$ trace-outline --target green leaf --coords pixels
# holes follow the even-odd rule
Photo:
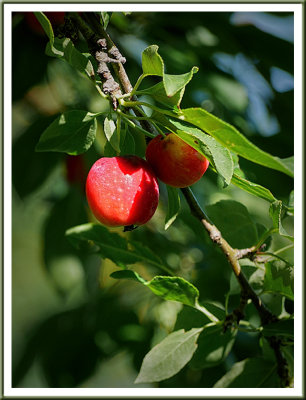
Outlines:
[[[112,12],[108,13],[109,12],[102,12],[100,13],[101,17],[101,20],[103,28],[106,29],[109,23]]]
[[[194,74],[198,72],[198,68],[197,67],[193,67],[190,72],[184,74],[178,75],[174,75],[164,74],[163,79],[163,81],[165,89],[167,96],[171,97],[173,96],[182,89],[189,83],[192,78]]]
[[[106,117],[104,121],[104,132],[106,137],[108,141],[114,149],[118,152],[120,152],[120,137],[119,137],[115,122],[107,117]]]
[[[130,129],[127,129],[125,135],[124,141],[123,142],[120,146],[120,155],[131,155],[135,154],[135,141],[133,136],[129,130]]]
[[[84,73],[91,79],[95,80],[95,74],[94,69],[90,60],[84,55],[76,49],[72,42],[69,38],[60,38],[54,37],[54,34],[52,26],[49,20],[44,13],[40,12],[34,12],[36,17],[46,33],[49,39],[49,41],[46,47],[46,53],[47,55],[59,58],[64,58],[70,64],[82,73]]]
[[[42,134],[36,147],[36,151],[53,151],[64,152],[73,155],[77,155],[86,152],[92,145],[95,139],[97,127],[97,122],[94,114],[92,114],[86,111],[78,110],[74,110],[72,111],[68,111],[62,114],[53,122],[49,126]]]
[[[175,96],[178,92],[178,96],[176,96],[175,101],[172,101],[171,104],[175,103],[176,106],[178,106],[181,100],[185,86],[189,83],[195,73],[199,71],[197,67],[193,67],[190,72],[184,74],[176,75],[164,74],[164,65],[163,61],[161,57],[158,53],[158,45],[151,45],[144,50],[142,54],[142,62],[143,76],[153,75],[162,77],[164,79],[161,83],[164,89],[166,95],[165,97],[160,85],[152,88],[152,90],[159,99],[163,103],[168,103],[165,99]]]
[[[111,145],[109,141],[106,141],[104,147],[103,152],[103,156],[106,157],[114,157],[118,155],[118,153],[116,151]]]
[[[215,383],[214,388],[266,388],[270,387],[275,388],[280,386],[279,378],[277,372],[277,364],[259,357],[257,358],[251,358],[235,363],[231,368],[220,380]]]
[[[241,156],[253,162],[282,172],[292,177],[293,177],[293,172],[287,160],[284,161],[265,152],[253,144],[234,127],[218,118],[201,108],[190,108],[188,109],[181,110],[180,116],[183,117],[184,121],[188,122],[198,127],[212,136],[224,146]]]
[[[231,331],[229,328],[224,334],[223,328],[220,324],[214,325],[209,324],[208,326],[205,326],[203,330],[200,334],[198,340],[198,347],[190,363],[190,366],[195,369],[209,368],[219,364],[227,357],[233,346],[235,341],[237,330]]]
[[[293,339],[294,337],[294,320],[292,319],[283,319],[276,322],[271,323],[263,326],[262,334],[267,337],[272,336],[278,336],[287,337]]]
[[[233,172],[234,164],[229,150],[221,145],[210,136],[205,134],[201,131],[190,133],[185,131],[177,130],[177,135],[183,140],[191,146],[197,150],[203,155],[210,160],[218,173],[224,181],[226,185],[230,184]]]
[[[49,39],[49,42],[46,48],[46,52],[48,56],[49,55],[56,57],[63,57],[64,53],[63,50],[60,45],[58,49],[58,44],[62,42],[63,40],[64,39],[59,39],[54,37],[54,34],[52,26],[49,20],[46,15],[42,12],[34,12],[35,15],[45,32]]]
[[[272,219],[273,223],[273,227],[277,229],[279,234],[293,241],[294,240],[292,236],[288,234],[284,228],[283,227],[281,222],[282,210],[282,202],[277,200],[270,205],[269,212],[270,216]]]
[[[207,324],[212,322],[212,320],[209,316],[198,309],[190,306],[184,305],[182,309],[178,314],[174,330],[183,329],[188,330],[192,328],[198,327],[202,327]],[[212,302],[207,302],[201,302],[200,307],[205,308],[210,315],[214,317],[215,321],[222,320],[225,318],[225,313],[224,309],[220,308],[220,306]]]
[[[130,270],[123,270],[119,271],[116,271],[109,275],[113,278],[116,279],[126,279],[131,280],[142,283],[142,284],[146,284],[147,281],[140,276],[137,272]]]
[[[157,254],[147,247],[142,244],[144,243],[129,240],[130,247],[132,247],[133,251],[137,252],[138,256],[143,258],[141,259],[146,260],[148,261],[146,262],[151,262],[151,264],[160,265],[161,265],[161,261]]]
[[[105,227],[97,224],[90,223],[71,228],[66,233],[71,242],[78,248],[83,242],[87,243],[91,243],[98,247],[98,253],[104,258],[108,258],[120,267],[125,267],[125,265],[132,264],[139,262],[145,262],[154,265],[159,268],[164,268],[159,258],[152,252],[144,246],[136,242],[130,242],[118,234],[110,231]]]
[[[166,217],[165,222],[165,230],[167,230],[175,220],[177,217],[179,213],[180,209],[180,199],[178,190],[175,188],[171,187],[167,185],[168,201],[168,208]]]
[[[139,282],[143,284],[149,288],[154,294],[166,300],[172,301],[176,301],[186,305],[192,306],[196,305],[199,294],[198,289],[189,282],[182,278],[178,277],[156,276],[150,281],[145,281],[140,275],[133,271],[117,271],[113,273],[110,276],[116,279],[131,279]]]
[[[257,267],[255,263],[250,260],[246,258],[247,259],[241,259],[239,262],[243,272],[250,284],[254,291],[261,293],[263,288],[265,271],[263,267]],[[238,294],[241,292],[241,288],[234,274],[235,273],[231,273],[230,284],[230,289],[229,294]]]
[[[158,53],[158,46],[156,45],[151,45],[144,50],[142,54],[142,64],[143,74],[146,75],[152,75],[163,76],[164,72],[164,66],[163,61],[161,57]]]
[[[134,383],[151,382],[158,382],[169,378],[179,372],[190,360],[197,347],[196,342],[199,335],[202,330],[201,328],[196,328],[186,332],[183,330],[176,331],[167,336],[164,340],[157,345],[145,356],[139,374]]]
[[[293,216],[294,216],[294,191],[293,189],[290,193],[289,197],[288,206],[286,206],[286,211],[288,215]]]
[[[175,330],[183,329],[188,330],[194,328],[198,328],[202,327],[208,323],[212,322],[211,321],[206,315],[197,309],[190,306],[188,306],[184,305],[181,311],[178,313],[176,323],[174,329]]]
[[[46,15],[42,12],[34,12],[35,16],[44,30],[50,41],[53,45],[54,39],[54,34],[52,26],[49,20]]]
[[[186,305],[195,306],[199,295],[198,289],[190,283],[184,279],[179,277],[156,276],[146,284],[152,292],[165,300],[169,300],[176,301],[180,302]]]
[[[215,204],[207,206],[206,210],[208,215],[222,233],[224,238],[235,248],[247,248],[257,243],[258,238],[256,225],[251,218],[247,209],[244,205],[233,200],[221,200]]]
[[[82,73],[85,73],[91,80],[95,80],[95,74],[93,66],[89,58],[85,55],[78,51],[73,44],[73,42],[68,38],[55,38],[53,42],[49,42],[46,47],[46,54],[51,56],[64,59],[72,66]]]
[[[264,283],[263,290],[266,292],[278,293],[282,295],[287,297],[292,300],[294,299],[293,284],[293,267],[289,266],[284,262],[280,260],[274,260],[276,261],[269,262],[265,264],[265,270],[266,270]]]
[[[163,82],[159,82],[159,83],[151,87],[137,92],[139,95],[148,95],[158,102],[164,105],[172,108],[175,106],[179,107],[181,101],[184,93],[185,89],[183,88],[178,91],[172,96],[168,96],[166,92],[165,87]]]
[[[232,183],[236,186],[249,193],[265,200],[272,202],[276,201],[276,199],[270,191],[264,187],[258,184],[252,182],[234,173],[232,177],[231,183]]]

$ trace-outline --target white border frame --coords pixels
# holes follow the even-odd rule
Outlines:
[[[156,396],[187,397],[214,397],[218,396],[253,397],[303,397],[303,380],[302,376],[303,364],[302,357],[303,353],[302,328],[303,319],[302,306],[303,302],[302,287],[303,278],[302,267],[303,208],[302,207],[303,189],[302,170],[303,172],[302,103],[303,99],[302,92],[302,20],[303,8],[302,4],[216,4],[175,4],[175,12],[181,11],[216,12],[251,11],[285,11],[294,13],[294,95],[295,113],[294,117],[295,185],[295,211],[298,218],[295,218],[295,289],[295,349],[294,353],[295,381],[295,387],[283,389],[239,389],[191,388],[168,389],[158,388],[154,389],[132,388],[76,388],[67,389],[51,388],[12,388],[11,382],[12,312],[12,279],[11,272],[12,258],[11,251],[12,247],[11,238],[12,232],[11,219],[12,211],[11,206],[12,202],[11,155],[11,137],[9,133],[12,129],[11,121],[12,117],[11,86],[12,77],[11,70],[11,52],[12,48],[11,37],[11,12],[16,11],[62,11],[66,10],[77,11],[95,11],[102,8],[106,11],[156,11],[160,12],[173,11],[173,3],[165,4],[90,4],[8,4],[3,4],[4,14],[4,146],[3,152],[4,158],[4,290],[4,396],[25,396],[31,398],[47,396],[100,397],[137,397]]]

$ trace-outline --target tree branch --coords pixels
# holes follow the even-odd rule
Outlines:
[[[238,260],[241,258],[241,254],[245,253],[249,254],[249,249],[238,250],[231,247],[227,241],[223,238],[221,233],[216,226],[212,224],[208,217],[201,208],[190,188],[189,187],[181,189],[181,190],[190,208],[192,214],[198,219],[199,219],[208,233],[212,241],[218,245],[226,256],[239,283],[242,291],[251,299],[261,318],[262,323],[265,324],[276,320],[277,318],[266,308],[252,288],[242,271]]]
[[[86,20],[92,27],[95,32],[106,40],[108,48],[108,53],[111,57],[115,54],[120,54],[118,49],[108,34],[102,26],[96,17],[93,13],[83,13]],[[133,89],[122,62],[111,63],[117,77],[119,81],[122,91],[126,94],[131,93]],[[140,121],[140,125],[146,130],[153,134],[157,134],[156,130],[152,124],[145,120]],[[134,109],[136,116],[141,117],[141,113],[136,109]],[[137,101],[137,97],[135,94],[132,98],[133,101]]]

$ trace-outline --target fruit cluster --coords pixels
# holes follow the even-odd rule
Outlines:
[[[168,185],[179,188],[187,187],[199,180],[208,168],[209,163],[207,159],[172,132],[164,136],[158,134],[148,145],[146,151],[146,161],[136,156],[119,156],[110,158],[104,157],[97,160],[91,168],[87,177],[86,186],[86,193],[89,206],[95,217],[103,224],[107,226],[118,226],[141,225],[149,221],[155,212],[158,204],[159,196],[159,190],[157,178]]]

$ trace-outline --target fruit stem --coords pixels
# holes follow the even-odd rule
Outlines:
[[[218,322],[220,322],[218,318],[214,315],[208,311],[206,307],[202,306],[197,302],[196,301],[195,308],[204,314],[211,321],[215,323]]]
[[[143,75],[140,75],[137,81],[134,86],[133,90],[131,91],[130,96],[131,98],[134,94],[135,95],[136,92],[142,81],[145,77],[145,75],[141,74]]]
[[[153,119],[148,117],[150,122],[154,125],[155,129],[164,137],[166,137],[165,133],[158,127],[158,121],[154,121]],[[144,111],[141,107],[135,107],[136,112],[137,111],[141,114],[145,116],[146,116],[146,115]]]
[[[121,116],[127,123],[129,125],[133,128],[138,130],[147,136],[151,138],[155,138],[153,137],[157,136],[147,131],[136,124],[129,119],[129,117],[120,110],[118,108],[117,113],[121,115]]]
[[[148,107],[155,111],[156,111],[165,115],[168,115],[174,118],[178,118],[178,115],[170,111],[162,109],[149,103],[140,101],[127,101],[121,98],[119,101],[120,104],[125,107],[130,107],[132,108],[136,106],[143,106]]]

